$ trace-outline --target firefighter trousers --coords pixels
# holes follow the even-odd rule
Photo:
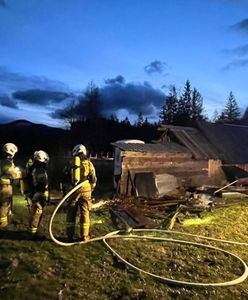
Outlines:
[[[45,205],[46,200],[46,196],[45,193],[41,192],[36,192],[32,198],[32,209],[30,219],[30,223],[29,221],[30,227],[30,232],[34,235],[36,234],[40,224],[42,217]]]
[[[69,240],[73,239],[73,238],[75,231],[77,212],[79,209],[80,213],[80,232],[81,236],[84,240],[89,238],[90,226],[90,211],[92,203],[91,194],[92,194],[90,185],[82,188],[79,192],[68,200],[67,212],[67,216],[66,220],[67,226],[66,230],[67,236]]]
[[[11,184],[3,184],[1,185],[0,186],[0,228],[6,227],[8,224],[8,217],[11,212],[11,206],[13,193],[13,189]]]

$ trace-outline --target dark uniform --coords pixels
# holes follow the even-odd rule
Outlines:
[[[32,211],[30,219],[30,230],[33,236],[36,234],[40,224],[42,217],[45,205],[47,204],[49,197],[48,188],[48,184],[47,161],[39,161],[34,158],[33,164],[28,166],[27,171],[30,183],[30,197],[32,201]],[[42,151],[38,151],[34,153],[40,153],[44,155],[48,155]]]

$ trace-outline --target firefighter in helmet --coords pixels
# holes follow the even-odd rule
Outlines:
[[[21,174],[19,168],[15,167],[13,159],[18,149],[16,145],[12,143],[6,143],[2,148],[2,158],[0,162],[0,228],[6,227],[8,224],[8,218],[11,214],[11,208],[13,192],[13,188],[12,184],[14,179],[19,179]]]
[[[49,156],[44,150],[34,151],[33,161],[32,166],[28,166],[28,170],[31,181],[30,193],[32,202],[32,211],[30,219],[30,229],[32,236],[36,236],[38,228],[40,224],[43,213],[44,208],[49,199],[48,186],[48,176],[47,167],[49,160]]]
[[[86,241],[90,239],[90,233],[89,235],[90,227],[90,210],[92,203],[92,193],[95,188],[97,180],[94,166],[91,161],[87,157],[87,151],[84,145],[78,144],[73,148],[72,152],[73,158],[73,162],[71,168],[72,181],[72,185],[75,186],[83,182],[82,186],[73,194],[68,201],[67,214],[67,236],[69,241],[73,240],[73,239],[77,211],[79,207],[80,213],[81,236],[83,241]]]

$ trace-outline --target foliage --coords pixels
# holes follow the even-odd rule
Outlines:
[[[221,122],[234,123],[238,121],[240,117],[240,110],[237,103],[234,95],[231,90],[231,92],[229,94],[225,107],[221,113],[217,121],[217,122]]]
[[[165,98],[165,103],[160,113],[160,122],[163,124],[167,124],[187,126],[194,126],[196,122],[207,118],[203,115],[203,99],[201,95],[196,88],[191,89],[191,85],[188,79],[185,84],[183,94],[178,98],[176,87],[175,86],[171,86],[169,91],[169,95]]]

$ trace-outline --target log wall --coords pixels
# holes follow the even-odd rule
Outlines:
[[[183,186],[199,186],[203,184],[208,182],[208,160],[201,161],[192,159],[192,155],[189,153],[150,153],[130,152],[124,151],[121,153],[122,159],[122,172],[120,184],[120,194],[130,194],[131,190],[130,180],[128,180],[128,173],[132,174],[140,172],[153,172],[156,174],[160,174],[167,173],[173,175],[177,177],[181,180]]]

